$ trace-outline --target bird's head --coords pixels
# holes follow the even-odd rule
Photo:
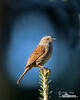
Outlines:
[[[47,45],[52,44],[53,40],[56,40],[56,38],[52,38],[51,36],[45,36],[41,39],[39,44],[42,45]]]

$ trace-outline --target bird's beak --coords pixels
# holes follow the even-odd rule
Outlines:
[[[56,38],[51,38],[54,40],[56,40]]]

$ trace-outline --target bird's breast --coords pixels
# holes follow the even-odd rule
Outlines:
[[[49,61],[47,60],[51,57],[52,53],[52,45],[48,47],[48,49],[47,53],[45,57],[45,61]]]

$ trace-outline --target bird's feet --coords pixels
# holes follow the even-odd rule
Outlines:
[[[44,69],[44,67],[40,65],[39,64],[40,69]]]

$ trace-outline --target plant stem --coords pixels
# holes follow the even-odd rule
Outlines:
[[[40,95],[41,93],[43,97],[41,100],[48,100],[48,90],[49,92],[48,87],[49,87],[48,84],[48,77],[50,73],[50,70],[46,68],[42,68],[44,69],[40,69],[40,74],[41,82],[41,86],[40,86],[42,89],[42,91],[40,91]]]

